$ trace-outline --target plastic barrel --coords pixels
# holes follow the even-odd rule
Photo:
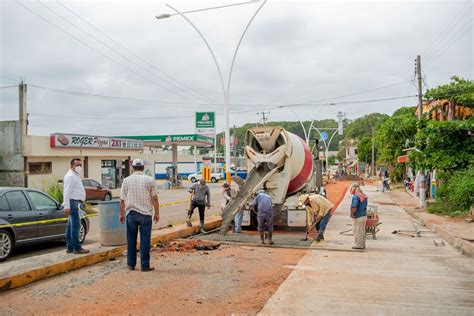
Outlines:
[[[100,244],[104,246],[115,246],[122,245],[126,244],[126,225],[120,223],[119,218],[119,210],[120,200],[113,200],[109,201],[100,202],[98,207],[99,219],[99,226],[100,230],[99,237]]]

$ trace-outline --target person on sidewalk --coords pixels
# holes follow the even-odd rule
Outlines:
[[[70,169],[63,178],[63,199],[64,213],[68,218],[66,233],[66,240],[67,248],[66,252],[69,253],[80,254],[89,253],[89,250],[82,248],[80,241],[80,210],[82,210],[86,194],[80,175],[82,168],[81,158],[73,158],[70,163]]]
[[[382,188],[382,192],[388,191],[389,189],[389,172],[387,168],[383,173]]]
[[[366,249],[366,233],[367,211],[367,207],[368,199],[364,192],[361,189],[359,183],[353,183],[350,189],[350,193],[353,195],[351,204],[351,208],[350,213],[353,220],[353,233],[355,240],[355,245],[351,248],[356,249]]]
[[[199,212],[200,224],[200,233],[205,233],[204,225],[205,215],[205,211],[206,205],[209,210],[211,201],[210,198],[210,190],[206,183],[205,179],[200,179],[198,183],[195,183],[190,186],[188,190],[192,195],[191,202],[191,206],[188,211],[187,222],[187,226],[192,227],[191,219],[195,208],[197,207]]]
[[[307,223],[308,229],[306,233],[304,240],[307,240],[310,232],[314,227],[317,231],[317,235],[315,241],[319,242],[324,239],[324,232],[330,219],[332,215],[332,209],[334,206],[329,200],[321,195],[315,194],[304,194],[299,197],[299,204],[306,207],[307,213]]]
[[[257,194],[253,201],[251,205],[252,208],[257,211],[258,229],[262,245],[265,244],[265,226],[268,233],[269,244],[274,244],[272,240],[273,228],[273,213],[272,202],[271,198],[268,193],[265,187],[264,189]]]
[[[144,174],[144,162],[140,159],[136,159],[132,161],[133,174],[124,179],[120,193],[120,203],[119,220],[123,225],[126,216],[127,244],[127,265],[130,270],[134,270],[136,265],[137,257],[137,241],[138,231],[140,231],[140,252],[141,272],[154,271],[154,267],[150,266],[150,256],[152,223],[152,216],[155,223],[159,222],[159,202],[157,188],[154,179]]]
[[[230,203],[232,199],[234,199],[237,194],[237,191],[233,188],[226,182],[223,185],[222,196],[221,207],[221,211]],[[243,211],[242,209],[241,211],[237,212],[234,217],[234,225],[233,232],[236,233],[241,233],[241,227]]]

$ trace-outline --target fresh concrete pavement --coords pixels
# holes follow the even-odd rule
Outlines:
[[[369,204],[377,205],[382,224],[376,241],[368,237],[366,251],[356,252],[333,252],[313,250],[309,251],[296,266],[288,267],[294,270],[269,300],[259,314],[264,315],[277,314],[296,315],[323,314],[332,315],[353,314],[380,315],[474,315],[474,259],[462,255],[450,245],[436,246],[433,241],[441,239],[432,232],[423,233],[421,237],[409,237],[391,233],[395,230],[414,230],[414,224],[408,214],[391,200],[389,195],[376,190],[376,186],[365,186],[364,189],[369,197]],[[334,247],[350,249],[353,243],[353,237],[339,234],[352,227],[349,215],[350,195],[347,194],[331,220],[325,234],[326,240],[320,247]]]
[[[184,222],[186,217],[187,202],[182,202],[189,198],[188,190],[184,189],[166,190],[159,190],[159,196],[160,204],[165,204],[160,209],[160,222],[157,224],[153,224],[155,229],[162,227],[166,227],[169,225],[175,225]],[[41,244],[26,246],[14,249],[12,254],[8,261],[19,260],[57,251],[64,249],[64,241],[54,241]],[[206,210],[206,216],[217,215],[220,211],[220,207],[221,199],[220,195],[222,183],[218,183],[214,184],[210,183],[209,186],[211,190],[211,201],[212,207]],[[93,217],[89,219],[91,224],[90,230],[84,242],[84,248],[99,242],[99,230],[97,217]],[[192,219],[198,219],[198,213],[196,208]],[[180,202],[172,205],[166,205],[175,202]],[[185,187],[192,183],[184,183]]]

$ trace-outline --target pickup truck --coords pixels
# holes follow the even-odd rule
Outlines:
[[[198,173],[189,174],[188,177],[189,180],[193,183],[197,182],[198,181],[202,178],[202,172],[198,172]],[[220,180],[224,180],[223,174],[221,173],[211,173],[211,181],[212,183],[216,183]]]

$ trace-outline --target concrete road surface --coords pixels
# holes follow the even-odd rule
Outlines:
[[[434,242],[441,239],[432,232],[423,232],[421,237],[411,237],[393,234],[393,230],[414,230],[414,225],[405,211],[394,203],[388,195],[376,190],[375,186],[364,186],[369,198],[369,204],[377,205],[382,223],[381,230],[377,235],[377,241],[368,236],[366,251],[354,252],[313,250],[308,252],[297,265],[291,267],[293,271],[267,303],[261,311],[261,315],[283,314],[288,315],[474,315],[474,260],[461,254],[447,243],[443,246],[436,246]],[[341,231],[351,230],[351,221],[349,217],[350,195],[346,195],[329,224],[325,233],[325,241],[317,246],[341,249],[350,249],[353,244],[353,236],[340,235]]]
[[[160,222],[157,224],[153,224],[153,230],[170,225],[174,225],[185,222],[186,216],[186,211],[188,207],[188,203],[182,201],[189,198],[189,194],[186,189],[178,189],[174,190],[159,190],[159,195],[160,205],[173,202],[181,202],[173,205],[160,207]],[[58,251],[65,247],[65,241],[54,241],[35,245],[19,247],[14,249],[9,261],[32,257],[42,254]],[[211,191],[211,208],[206,210],[206,217],[220,213],[220,206],[221,200],[220,196],[222,183],[213,184],[209,184]],[[98,217],[93,217],[89,219],[91,224],[90,230],[83,245],[87,248],[87,245],[95,243],[99,241]],[[196,208],[192,219],[198,219],[198,212]]]

